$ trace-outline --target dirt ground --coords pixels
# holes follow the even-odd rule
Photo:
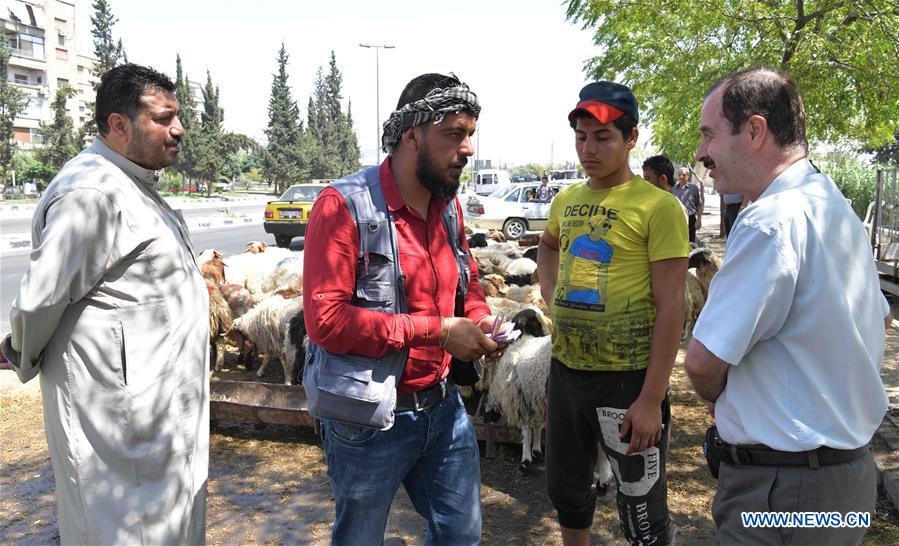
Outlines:
[[[207,541],[211,544],[277,544],[328,545],[334,508],[320,442],[310,429],[281,426],[216,423],[212,428],[208,494]],[[54,484],[45,441],[39,391],[13,389],[4,384],[0,390],[0,519],[0,544],[46,544],[60,541],[55,520]],[[714,527],[709,513],[716,485],[708,473],[700,448],[705,429],[712,422],[684,376],[682,350],[671,381],[673,422],[669,463],[669,504],[681,544],[714,544]],[[493,459],[482,458],[483,544],[561,545],[552,508],[546,496],[543,468],[537,465],[526,479],[515,474],[520,452],[518,446],[502,445]],[[425,528],[423,520],[416,514],[403,490],[395,498],[387,530],[387,545],[422,544]],[[899,544],[899,518],[893,505],[881,493],[872,524],[863,544]],[[599,499],[593,531],[593,544],[622,544],[613,492]],[[883,366],[890,381],[895,377],[899,355],[899,332],[891,331]],[[221,378],[242,379],[250,374],[233,365],[233,354]],[[282,374],[277,363],[262,379],[278,382]],[[710,246],[721,248],[716,240],[709,239]]]

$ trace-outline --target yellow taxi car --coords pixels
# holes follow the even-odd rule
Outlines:
[[[314,202],[321,190],[328,186],[327,184],[310,183],[294,185],[287,189],[279,199],[268,203],[265,210],[264,223],[264,231],[274,235],[276,243],[279,247],[289,247],[293,237],[305,236],[309,216]]]

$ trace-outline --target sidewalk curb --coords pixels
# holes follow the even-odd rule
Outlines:
[[[261,218],[246,216],[210,216],[193,219],[187,222],[187,227],[190,232],[201,232],[220,227],[262,224],[263,219]],[[0,253],[16,251],[25,251],[31,249],[31,241],[30,236],[23,236],[21,237],[10,237],[0,239]]]

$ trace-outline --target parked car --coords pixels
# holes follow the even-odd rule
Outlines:
[[[300,184],[289,187],[278,200],[269,202],[265,208],[264,227],[265,232],[273,234],[277,245],[281,247],[289,247],[293,237],[304,236],[308,223],[308,217],[314,202],[321,190],[325,188],[328,184]]]
[[[508,239],[517,240],[527,231],[544,230],[547,223],[551,202],[532,202],[528,200],[529,192],[535,193],[541,184],[531,182],[502,187],[486,197],[472,197],[467,201],[463,213],[466,225],[477,228],[501,230]],[[549,183],[553,195],[568,184],[560,182]]]

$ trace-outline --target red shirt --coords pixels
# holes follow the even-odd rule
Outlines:
[[[401,268],[406,277],[406,295],[409,307],[409,314],[392,314],[352,306],[359,246],[358,233],[344,200],[337,190],[328,187],[320,193],[310,214],[304,249],[304,309],[307,332],[311,341],[332,352],[377,357],[409,347],[410,353],[398,389],[398,393],[404,394],[428,388],[448,376],[451,355],[439,347],[441,317],[453,317],[458,273],[456,262],[442,219],[442,211],[448,202],[434,198],[430,200],[427,220],[405,203],[396,186],[390,170],[390,156],[380,165],[380,181],[388,208],[394,214]],[[464,308],[465,316],[476,322],[491,314],[478,280],[476,263],[471,259],[472,275]],[[461,243],[466,247],[460,211],[459,218]],[[458,207],[458,200],[453,200],[452,205]]]

